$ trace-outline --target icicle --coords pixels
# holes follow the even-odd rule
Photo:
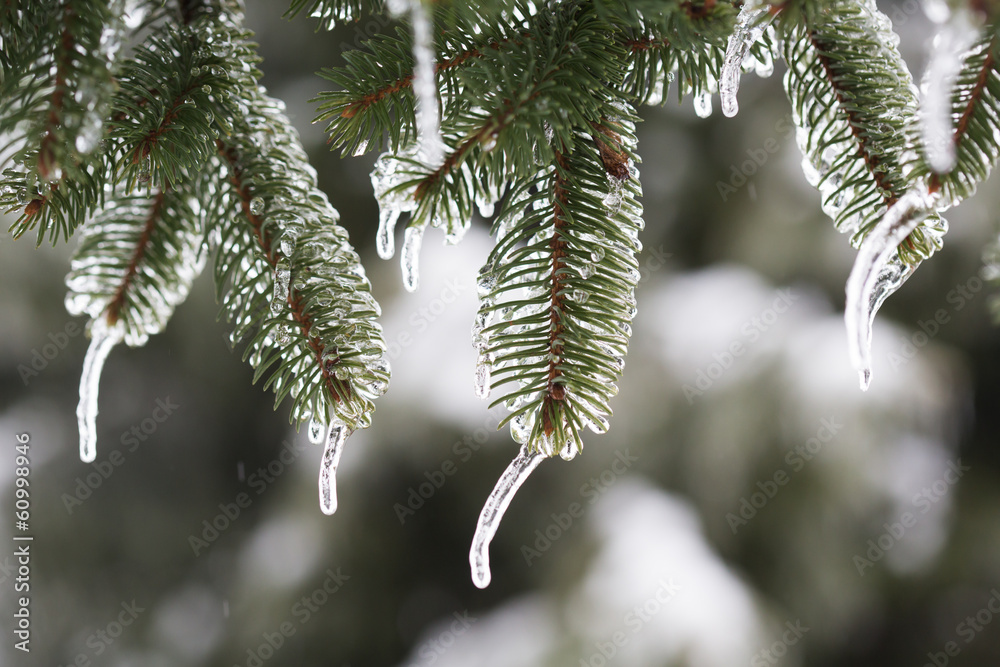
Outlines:
[[[938,173],[946,173],[952,169],[956,161],[955,147],[953,139],[952,92],[963,65],[964,57],[979,37],[979,31],[968,12],[953,13],[951,20],[944,24],[934,40],[933,49],[921,87],[922,112],[920,116],[922,136],[929,165]]]
[[[846,286],[845,321],[852,364],[859,371],[861,390],[867,390],[871,380],[871,346],[873,321],[877,310],[888,296],[895,292],[912,273],[915,267],[905,265],[896,254],[898,246],[933,210],[933,198],[925,188],[908,191],[885,214],[881,220],[868,234],[860,248]]]
[[[379,257],[383,259],[391,259],[395,253],[394,240],[394,232],[396,224],[400,215],[400,210],[385,208],[380,211],[378,233],[377,231],[376,246]]]
[[[766,10],[754,7],[748,3],[743,5],[738,17],[735,29],[729,40],[721,72],[719,89],[723,114],[728,117],[734,117],[738,111],[737,93],[739,88],[741,69],[751,47],[760,37],[763,31],[762,27],[752,27],[756,18]],[[704,117],[711,114],[710,104],[709,111]]]
[[[694,97],[694,108],[697,115],[701,118],[707,118],[711,116],[712,112],[712,92],[705,90]]]
[[[336,512],[338,504],[337,499],[335,474],[342,454],[344,445],[349,434],[347,427],[339,421],[333,421],[330,425],[320,467],[319,478],[319,495],[320,507],[324,514],[331,515]]]
[[[490,393],[490,385],[492,361],[491,356],[487,353],[481,353],[477,362],[475,373],[475,392],[477,397],[481,399],[488,398]]]
[[[422,0],[409,0],[409,10],[414,35],[413,50],[415,65],[413,88],[417,99],[416,114],[419,147],[418,155],[426,163],[433,166],[439,165],[443,159],[443,143],[440,136],[439,109],[435,76],[435,58],[432,23],[430,17],[426,11]]]
[[[528,445],[523,445],[518,455],[505,470],[487,500],[480,514],[470,553],[470,562],[474,584],[479,588],[486,588],[492,579],[489,564],[489,546],[499,526],[500,521],[518,489],[546,456],[539,453],[530,452]]]
[[[419,284],[419,254],[425,227],[408,227],[405,231],[404,243],[401,255],[401,263],[404,287],[409,292],[415,292]]]
[[[80,437],[80,457],[83,462],[93,462],[96,457],[96,419],[98,412],[98,394],[100,378],[104,363],[111,350],[123,337],[123,328],[109,329],[104,318],[100,317],[91,324],[91,343],[85,357],[80,384],[80,400],[77,410],[77,414]]]

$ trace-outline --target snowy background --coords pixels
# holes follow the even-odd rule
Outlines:
[[[251,370],[231,349],[206,275],[166,329],[143,349],[115,349],[101,381],[98,460],[84,465],[77,456],[75,397],[87,342],[61,305],[70,249],[0,239],[0,514],[0,542],[11,546],[14,434],[30,432],[33,493],[32,654],[12,649],[13,547],[0,548],[1,665],[214,666],[680,667],[996,665],[1000,654],[1000,533],[1000,336],[988,317],[997,289],[982,282],[982,249],[997,236],[997,179],[951,215],[946,247],[886,303],[875,329],[873,385],[864,395],[847,360],[842,291],[855,254],[820,210],[818,195],[802,177],[780,78],[744,77],[738,118],[700,120],[671,88],[665,108],[646,109],[639,133],[646,227],[635,331],[609,434],[587,437],[584,456],[544,462],[514,500],[492,546],[493,584],[482,592],[471,583],[467,552],[480,507],[517,447],[473,392],[475,276],[491,244],[481,219],[457,248],[432,231],[424,242],[419,292],[403,292],[397,262],[380,261],[373,250],[377,211],[368,175],[375,156],[343,159],[327,152],[309,100],[327,85],[312,73],[358,39],[385,26],[375,20],[317,35],[310,20],[279,21],[283,3],[248,3],[264,57],[265,86],[286,101],[329,194],[363,257],[382,308],[394,375],[371,428],[350,438],[339,473],[340,510],[332,518],[320,514],[315,493],[320,451],[288,427],[286,407],[272,411],[273,396],[250,384]],[[919,77],[929,33],[926,19],[912,3],[883,6],[902,34],[904,55]],[[59,348],[35,376],[20,373],[50,343]]]

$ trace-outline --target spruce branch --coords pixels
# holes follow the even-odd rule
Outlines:
[[[636,200],[640,193],[623,143],[633,140],[630,114],[614,123],[615,131],[580,132],[571,152],[554,149],[552,160],[536,177],[519,182],[495,227],[499,239],[481,274],[481,303],[476,341],[482,353],[481,363],[491,366],[492,389],[513,383],[494,404],[504,403],[512,412],[503,422],[511,421],[515,439],[548,456],[559,453],[569,459],[583,447],[580,432],[585,425],[597,432],[606,431],[611,398],[617,391],[613,383],[621,372],[634,308],[634,289],[638,279],[636,260],[641,211]]]
[[[123,28],[120,17],[115,16],[107,3],[84,0],[65,0],[20,8],[18,21],[6,27],[4,40],[12,46],[3,62],[0,89],[0,123],[11,131],[12,162],[17,166],[4,172],[0,202],[9,212],[21,208],[22,213],[11,229],[16,237],[37,227],[39,245],[47,236],[54,245],[60,238],[67,239],[82,219],[101,203],[104,170],[94,164],[99,161],[98,148],[113,89],[111,74],[117,54]]]
[[[823,208],[840,231],[850,234],[855,247],[884,215],[916,182],[905,169],[916,124],[916,89],[896,47],[898,39],[889,27],[887,18],[869,1],[834,0],[816,14],[797,14],[810,18],[797,24],[782,16],[784,56],[788,64],[785,86],[799,130],[797,135],[808,180],[821,191]],[[913,267],[939,249],[946,224],[936,213],[927,217],[899,246],[899,260]]]
[[[125,180],[130,190],[139,182],[154,187],[175,185],[185,171],[197,170],[215,151],[213,136],[231,132],[231,119],[241,114],[240,89],[229,73],[236,62],[244,74],[257,75],[256,64],[258,60],[246,33],[216,21],[210,24],[216,32],[203,31],[200,37],[195,24],[169,30],[165,37],[153,36],[139,47],[123,68],[112,114],[109,142],[116,156],[117,178]],[[180,76],[163,76],[172,71],[178,72]]]
[[[148,195],[126,194],[120,190],[83,228],[66,283],[69,290],[67,309],[74,315],[86,314],[93,320],[103,318],[108,328],[122,327],[125,342],[132,346],[144,345],[149,336],[161,331],[177,306],[186,299],[192,283],[204,265],[202,217],[198,213],[203,184],[189,179],[178,188],[158,189]]]

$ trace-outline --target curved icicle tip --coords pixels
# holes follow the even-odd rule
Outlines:
[[[499,526],[500,521],[518,489],[546,456],[538,452],[531,452],[527,444],[521,446],[519,453],[504,471],[484,505],[479,517],[470,552],[470,561],[473,583],[479,588],[486,588],[491,580],[489,561],[489,546]]]
[[[852,364],[859,372],[860,386],[863,391],[869,389],[872,373],[871,349],[873,323],[876,312],[886,298],[896,291],[914,271],[916,267],[904,264],[896,253],[898,246],[934,209],[934,199],[925,188],[908,191],[888,210],[862,243],[846,285],[845,323],[847,330],[849,352]]]
[[[349,431],[343,423],[334,422],[330,424],[322,457],[319,474],[319,497],[320,507],[324,514],[331,515],[335,513],[338,506],[335,475]]]
[[[105,361],[112,348],[123,339],[123,331],[121,327],[109,328],[102,316],[91,323],[91,342],[84,360],[80,384],[80,398],[77,410],[77,414],[80,439],[80,457],[82,462],[93,462],[96,457],[96,420],[98,412],[98,392],[100,378]]]

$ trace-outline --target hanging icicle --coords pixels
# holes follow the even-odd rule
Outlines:
[[[380,210],[379,223],[376,239],[376,247],[379,257],[383,259],[391,259],[395,253],[394,234],[396,224],[401,213],[400,210],[386,207]]]
[[[738,113],[737,93],[739,88],[741,71],[752,46],[763,35],[764,25],[757,25],[759,16],[766,13],[767,9],[752,7],[749,3],[743,5],[738,16],[735,29],[729,40],[720,76],[719,87],[722,111],[725,116],[732,117]]]
[[[404,288],[409,292],[415,292],[419,285],[419,255],[425,227],[407,227],[405,231],[404,243],[401,255],[401,264]]]
[[[319,476],[319,497],[320,507],[324,514],[331,515],[335,513],[338,506],[336,486],[336,472],[343,450],[344,445],[349,434],[347,427],[339,421],[334,421],[330,424],[321,461]]]
[[[897,290],[915,269],[915,265],[907,265],[898,256],[897,247],[921,222],[934,212],[935,199],[924,186],[909,191],[888,210],[880,221],[868,234],[860,248],[846,286],[845,320],[851,362],[859,372],[861,390],[867,390],[871,380],[871,352],[872,330],[875,314],[886,298]]]
[[[413,82],[413,88],[416,99],[416,116],[418,151],[417,156],[424,163],[431,166],[437,166],[443,161],[444,147],[440,132],[440,114],[435,73],[435,55],[432,18],[425,7],[422,0],[392,0],[387,4],[391,14],[398,17],[409,15],[413,33],[413,55],[415,63]]]
[[[479,588],[486,588],[491,580],[489,560],[489,546],[498,528],[504,514],[517,491],[530,475],[546,456],[540,453],[531,451],[528,445],[523,445],[517,457],[511,462],[502,475],[487,500],[480,514],[470,552],[470,561],[473,582]]]
[[[91,342],[84,361],[80,384],[80,398],[77,414],[80,437],[80,457],[83,462],[93,462],[96,457],[96,419],[98,412],[98,393],[100,378],[105,361],[112,348],[123,339],[123,327],[108,327],[105,317],[100,317],[92,321],[90,330]]]

